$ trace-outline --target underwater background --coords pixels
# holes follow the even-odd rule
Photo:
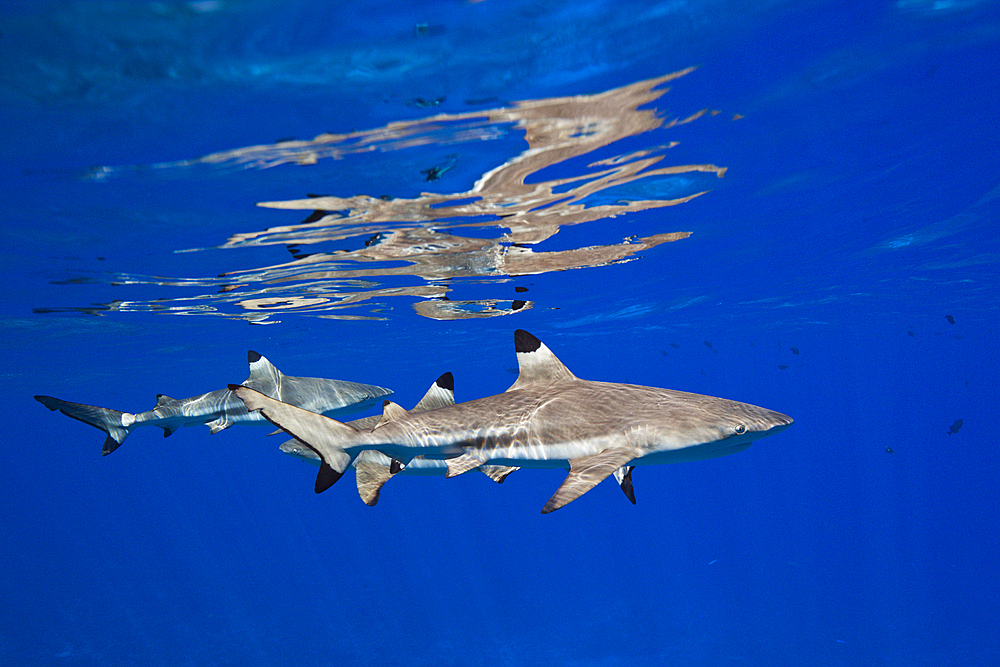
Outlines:
[[[329,3],[313,0],[5,0],[0,11],[0,145],[4,462],[0,506],[0,665],[991,665],[1000,664],[1000,523],[997,444],[1000,278],[1000,12],[991,0],[787,1]],[[458,402],[502,392],[516,379],[513,330],[530,330],[581,378],[671,388],[752,403],[791,415],[795,427],[731,457],[634,470],[635,507],[609,479],[554,515],[538,514],[565,474],[558,470],[519,470],[500,486],[481,475],[393,478],[374,508],[359,502],[352,474],[321,495],[313,494],[315,469],[282,453],[269,428],[136,430],[112,456],[101,457],[102,432],[37,404],[36,394],[136,413],[153,408],[157,393],[183,399],[246,380],[248,349],[261,353],[285,373],[388,386],[401,406],[412,407],[438,375],[451,371]]]

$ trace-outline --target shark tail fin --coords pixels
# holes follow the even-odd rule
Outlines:
[[[57,410],[67,416],[95,427],[105,432],[107,436],[102,449],[102,455],[108,455],[119,447],[134,427],[134,415],[110,409],[65,401],[51,397],[38,395],[33,397],[53,412]]]
[[[358,434],[357,429],[343,423],[276,400],[246,386],[231,384],[227,388],[243,401],[249,411],[259,410],[266,419],[293,437],[300,443],[317,454],[321,460],[320,468],[315,485],[315,493],[321,493],[337,482],[353,461],[354,456],[345,451],[344,445],[351,442]]]

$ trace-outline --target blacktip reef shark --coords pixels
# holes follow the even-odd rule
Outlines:
[[[564,468],[570,472],[542,510],[543,514],[559,509],[614,474],[628,495],[631,491],[631,471],[636,466],[702,460],[741,452],[757,440],[783,431],[793,423],[792,418],[778,412],[731,400],[665,389],[578,379],[537,337],[520,329],[513,334],[519,366],[519,378],[505,393],[422,412],[408,412],[388,400],[383,405],[383,416],[372,431],[361,430],[277,401],[248,387],[230,384],[230,389],[253,411],[260,411],[264,417],[317,453],[322,460],[315,487],[317,494],[332,485],[362,451],[375,450],[404,466],[419,457],[444,460],[449,478],[485,464],[530,468]]]
[[[363,450],[351,464],[356,470],[357,486],[360,497],[370,507],[378,503],[381,489],[390,478],[399,473],[414,475],[445,475],[448,469],[444,460],[415,458],[404,468],[396,461],[376,450]],[[439,377],[410,412],[419,412],[454,405],[454,382],[452,374],[448,372]],[[279,445],[282,452],[316,466],[321,467],[321,457],[307,445],[293,439]],[[478,468],[497,483],[502,483],[509,474],[518,469],[514,467],[485,465]],[[376,415],[347,422],[347,425],[358,430],[372,430],[382,418]]]
[[[100,429],[107,434],[101,454],[108,455],[119,447],[133,429],[147,425],[161,427],[165,438],[182,426],[206,425],[212,434],[237,424],[266,424],[262,416],[247,410],[243,402],[227,388],[193,397],[179,400],[158,394],[156,406],[151,410],[136,414],[65,401],[47,396],[38,395],[33,397],[51,410],[58,410],[68,416]],[[306,410],[330,416],[342,416],[362,411],[393,392],[382,387],[332,379],[286,376],[258,352],[250,351],[247,356],[251,374],[242,385],[262,394]]]

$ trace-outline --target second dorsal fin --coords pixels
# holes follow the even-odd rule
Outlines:
[[[382,417],[373,430],[381,427],[390,422],[398,419],[406,415],[407,411],[396,403],[386,400],[383,404],[383,413]]]

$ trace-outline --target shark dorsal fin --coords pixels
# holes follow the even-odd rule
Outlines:
[[[394,420],[396,420],[406,415],[407,411],[396,403],[386,400],[383,404],[383,414],[380,420],[373,430],[377,429]]]
[[[506,391],[511,391],[532,384],[575,380],[576,376],[537,338],[526,331],[520,329],[515,331],[514,337],[519,369],[519,375],[517,381]]]
[[[255,351],[248,351],[248,361],[250,369],[250,375],[243,385],[260,392],[271,397],[277,397],[282,375],[280,371],[264,357]]]
[[[175,402],[175,399],[163,394],[156,394],[156,407],[160,407],[165,404],[172,402]]]
[[[430,410],[455,404],[454,397],[454,382],[452,372],[446,372],[437,379],[428,390],[423,397],[413,409],[416,412]]]

